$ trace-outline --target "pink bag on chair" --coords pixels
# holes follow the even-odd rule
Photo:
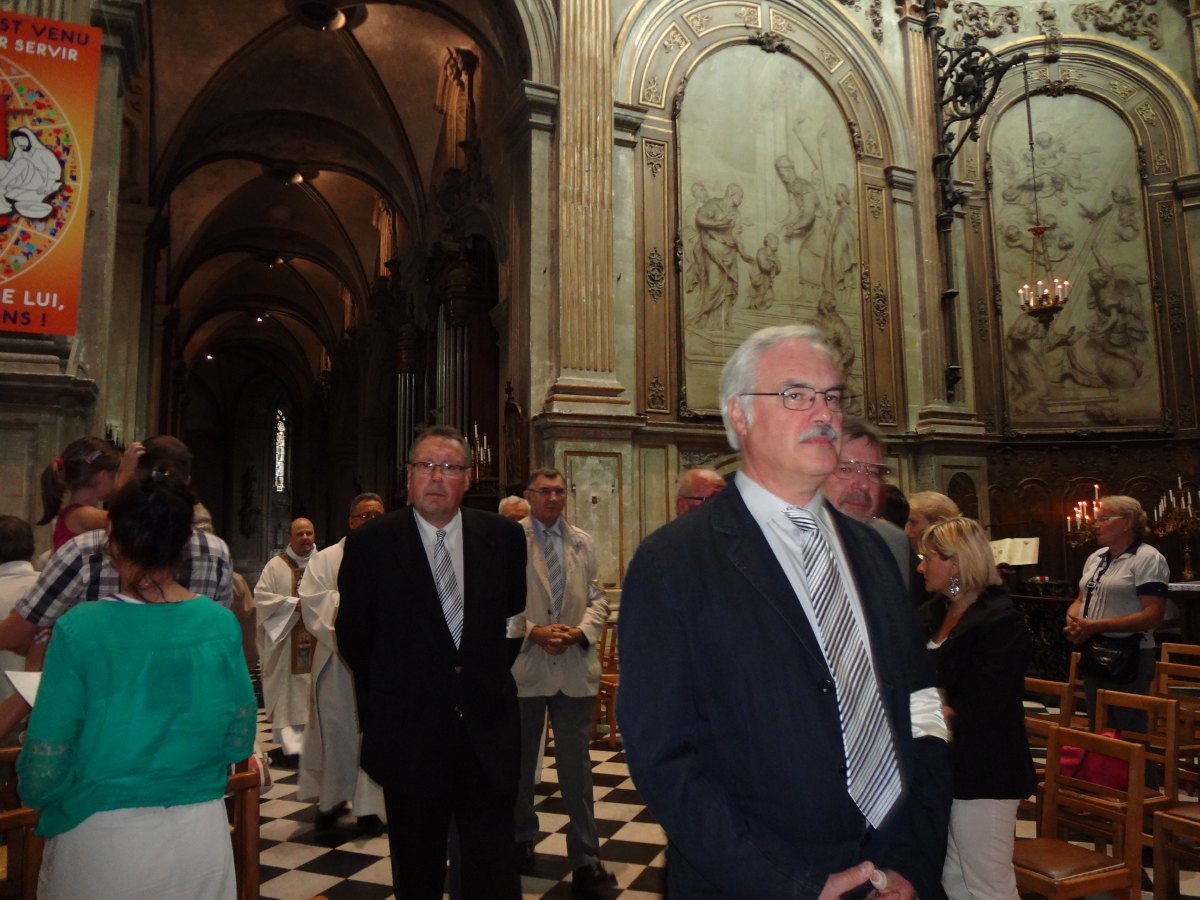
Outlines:
[[[1060,755],[1060,773],[1065,776],[1124,791],[1128,786],[1128,767],[1125,761],[1101,754],[1093,753],[1071,745],[1062,745]],[[1119,733],[1111,728],[1098,733],[1106,737],[1119,738]]]

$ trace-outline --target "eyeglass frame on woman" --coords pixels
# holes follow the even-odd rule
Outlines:
[[[806,385],[796,385],[784,390],[775,392],[742,392],[737,396],[778,396],[786,409],[793,411],[807,411],[815,405],[817,396],[822,396],[828,409],[833,412],[840,412],[853,397],[845,391],[845,387],[833,387],[821,391]]]
[[[444,477],[461,477],[469,470],[469,466],[446,462],[438,463],[427,460],[409,461],[407,464],[414,472],[431,476],[434,470],[439,470]]]

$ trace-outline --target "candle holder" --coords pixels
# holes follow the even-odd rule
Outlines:
[[[1183,581],[1188,582],[1193,581],[1195,576],[1192,566],[1191,540],[1194,535],[1200,534],[1200,518],[1193,513],[1190,507],[1178,506],[1166,510],[1154,527],[1154,533],[1163,536],[1170,534],[1177,534],[1181,536],[1183,549],[1183,566],[1180,574]]]
[[[1091,526],[1076,530],[1071,530],[1066,533],[1066,542],[1068,547],[1075,550],[1096,546],[1096,540],[1094,530]]]

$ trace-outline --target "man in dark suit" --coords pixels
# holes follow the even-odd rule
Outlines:
[[[681,897],[835,897],[878,872],[887,880],[879,895],[897,900],[936,895],[944,855],[950,796],[944,719],[915,619],[889,552],[875,532],[837,512],[820,495],[821,482],[837,466],[845,385],[821,332],[806,325],[760,330],[735,351],[721,375],[721,397],[729,442],[742,452],[740,470],[724,492],[650,535],[639,548],[624,580],[619,625],[621,680],[618,717],[633,780],[668,837],[668,893]]]
[[[353,673],[362,736],[361,767],[384,789],[395,894],[401,900],[442,897],[448,834],[453,819],[461,845],[462,890],[465,897],[520,898],[520,885],[513,855],[513,815],[519,771],[520,719],[511,667],[520,646],[520,632],[508,633],[509,620],[525,610],[526,535],[518,525],[490,512],[460,508],[470,482],[466,441],[458,430],[438,425],[425,431],[413,444],[408,461],[409,507],[370,522],[348,535],[338,581],[341,598],[337,624],[340,651]]]

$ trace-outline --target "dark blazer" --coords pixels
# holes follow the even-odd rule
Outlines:
[[[950,755],[955,799],[1024,799],[1032,793],[1036,782],[1024,721],[1024,678],[1032,652],[1032,642],[1024,618],[1001,587],[989,586],[964,614],[940,648],[932,651],[946,705],[953,709]],[[929,636],[937,631],[947,611],[947,599],[939,595],[921,610]]]
[[[362,738],[361,765],[382,787],[430,797],[449,784],[454,757],[448,741],[462,726],[494,789],[515,795],[519,766],[519,714],[511,668],[520,642],[506,637],[506,619],[524,611],[526,586],[525,534],[520,526],[493,513],[462,508],[464,560],[464,626],[460,649],[454,646],[411,506],[369,522],[348,535],[338,579],[340,605],[336,624],[339,649],[353,673]]]
[[[833,679],[805,614],[783,570],[733,482],[716,497],[650,535],[638,548],[624,581],[619,621],[621,683],[618,715],[632,778],[667,835],[669,892],[677,897],[817,897],[828,875],[867,859],[904,874],[922,896],[935,896],[943,864],[950,797],[945,741],[910,737],[910,694],[934,683],[915,616],[890,553],[873,530],[831,509],[862,600],[884,701],[895,736],[906,790],[879,831],[872,833],[845,788],[843,744]]]

